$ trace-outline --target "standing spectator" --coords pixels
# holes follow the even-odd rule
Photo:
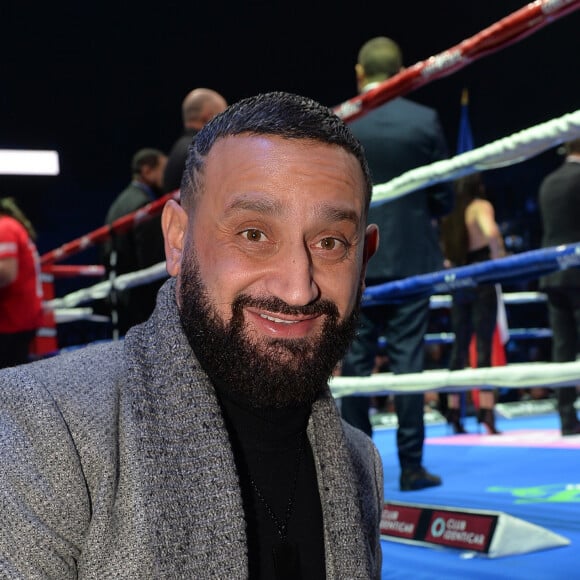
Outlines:
[[[456,192],[455,207],[452,213],[442,219],[441,230],[444,254],[451,267],[461,266],[503,257],[505,253],[502,235],[496,222],[493,205],[485,198],[485,189],[480,173],[475,173],[458,180],[455,185]],[[471,337],[475,332],[478,368],[492,366],[492,340],[497,321],[497,292],[494,284],[481,284],[473,288],[463,288],[453,292],[453,300],[451,313],[451,323],[455,338],[450,358],[449,369],[454,370],[464,369],[467,364]],[[478,424],[484,424],[489,434],[500,434],[495,425],[494,407],[495,395],[494,390],[481,390],[479,397]],[[453,427],[455,433],[465,433],[460,411],[460,395],[455,393],[448,395],[447,420]]]
[[[160,215],[138,224],[128,232],[113,236],[111,240],[104,247],[106,267],[117,275],[137,271],[165,260],[164,247]],[[132,181],[116,198],[108,211],[105,222],[109,225],[122,216],[129,214],[154,201],[161,195],[163,175],[167,159],[164,153],[155,149],[141,149],[135,153],[131,161]],[[112,294],[113,322],[120,335],[124,335],[130,327],[147,319],[155,307],[155,298],[162,281],[157,281]]]
[[[182,110],[184,133],[173,145],[170,151],[168,160],[164,175],[164,192],[168,193],[180,188],[183,173],[189,147],[194,137],[208,121],[227,107],[227,102],[220,94],[213,90],[205,88],[196,88],[187,94],[182,105]]]
[[[432,219],[447,213],[453,205],[453,190],[445,185],[439,185],[419,191],[370,209],[370,221],[379,225],[381,239],[376,256],[369,263],[366,274],[366,286],[372,286],[394,280],[441,269],[443,260]],[[397,98],[375,109],[349,126],[364,146],[374,184],[386,182],[410,169],[440,160],[447,156],[447,148],[437,115],[434,110],[402,98]],[[363,308],[358,334],[343,362],[342,374],[348,376],[367,376],[371,374],[378,348],[378,339],[381,334],[386,338],[386,348],[392,372],[396,374],[422,372],[424,362],[424,337],[427,328],[429,309],[429,296],[402,303]],[[424,434],[424,394],[395,395],[395,408],[398,420],[397,441],[399,461],[401,466],[400,487],[404,492],[441,484],[441,479],[427,471],[422,465]],[[359,91],[364,93],[399,72],[402,67],[402,56],[398,45],[388,37],[376,37],[365,43],[359,52],[356,73]],[[369,398],[362,395],[342,398],[342,414],[347,421],[371,435],[372,429],[369,418]]]
[[[27,362],[30,344],[41,321],[42,315],[42,289],[39,274],[39,259],[35,244],[36,234],[33,226],[17,205],[13,198],[1,198],[0,203],[0,368],[10,367]]]
[[[543,226],[542,247],[549,247],[580,242],[580,138],[566,143],[566,157],[564,163],[544,179],[539,190],[539,203]],[[547,294],[549,317],[553,334],[552,343],[552,362],[565,362],[574,361],[580,351],[580,268],[573,267],[551,273],[540,280],[540,289]],[[576,387],[556,388],[562,435],[571,435],[580,433],[580,423],[574,406],[577,396]]]

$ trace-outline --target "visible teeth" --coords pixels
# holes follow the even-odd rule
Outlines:
[[[263,314],[260,314],[261,317],[274,322],[276,323],[289,324],[293,324],[297,322],[297,321],[284,320],[271,316]]]

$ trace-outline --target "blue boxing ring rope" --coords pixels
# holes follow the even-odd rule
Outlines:
[[[580,243],[534,250],[503,258],[411,277],[367,288],[363,294],[362,307],[395,302],[442,293],[486,283],[505,283],[533,279],[557,270],[580,266]]]
[[[499,387],[517,389],[531,386],[555,388],[580,384],[580,361],[566,363],[520,363],[497,367],[456,370],[427,370],[420,373],[397,375],[390,373],[379,373],[366,377],[332,377],[329,382],[331,391],[336,398],[349,395],[380,395],[436,391],[447,392],[471,390],[475,387]],[[504,258],[407,278],[367,288],[363,295],[362,307],[402,301],[486,283],[504,283],[518,280],[533,279],[554,271],[571,267],[580,267],[580,242],[556,247],[530,251]],[[549,336],[549,331],[542,329],[519,330],[520,335],[531,334]],[[439,337],[427,336],[427,340],[439,342],[451,341],[453,335],[449,333]]]

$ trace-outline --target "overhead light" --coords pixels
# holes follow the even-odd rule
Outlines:
[[[22,150],[0,149],[0,175],[59,175],[60,172],[58,152],[50,150]]]

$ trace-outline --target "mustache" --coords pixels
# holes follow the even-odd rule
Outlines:
[[[322,299],[303,306],[292,306],[277,297],[268,297],[262,298],[241,294],[235,298],[232,304],[232,309],[234,314],[240,314],[243,308],[250,307],[267,310],[273,312],[290,316],[307,316],[326,315],[331,318],[339,319],[339,312],[337,307],[331,300]]]

